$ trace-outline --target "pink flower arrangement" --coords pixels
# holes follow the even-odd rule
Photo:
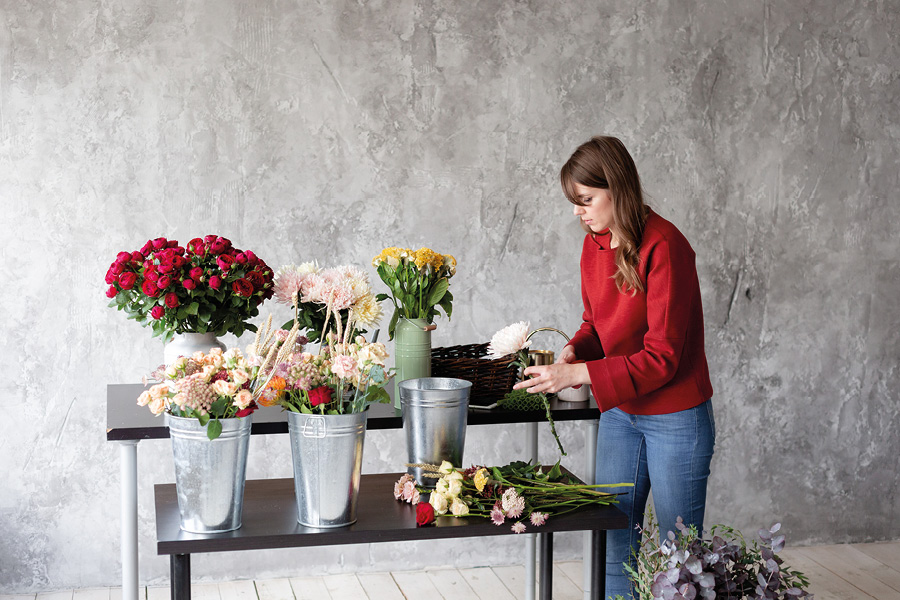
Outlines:
[[[207,437],[212,440],[220,435],[222,428],[219,419],[244,417],[255,411],[261,390],[257,380],[261,370],[245,359],[237,348],[225,352],[215,347],[208,354],[199,352],[190,357],[180,357],[170,365],[162,367],[152,374],[154,378],[164,382],[151,386],[136,399],[139,406],[148,406],[155,415],[166,412],[179,417],[196,418],[207,427]]]
[[[256,331],[248,320],[258,315],[258,305],[273,295],[273,271],[252,252],[234,248],[230,240],[216,235],[208,235],[204,238],[194,238],[184,248],[176,241],[160,237],[149,241],[139,250],[119,253],[107,272],[105,280],[108,285],[106,296],[111,299],[110,306],[126,312],[139,323],[152,328],[154,336],[162,335],[167,342],[177,333],[232,333],[239,337],[246,329]]]

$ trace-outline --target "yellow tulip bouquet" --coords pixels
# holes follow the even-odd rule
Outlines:
[[[456,272],[456,259],[450,255],[442,255],[424,247],[414,251],[410,249],[389,246],[373,259],[373,265],[377,270],[379,276],[390,289],[390,294],[378,294],[377,301],[390,298],[394,305],[394,311],[388,327],[389,337],[393,339],[397,323],[400,318],[411,319],[425,319],[428,323],[432,323],[440,307],[449,319],[452,313],[452,295],[449,291],[449,280]]]

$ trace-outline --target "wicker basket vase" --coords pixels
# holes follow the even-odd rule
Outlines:
[[[517,368],[508,366],[513,356],[495,360],[486,359],[489,343],[432,348],[431,357],[431,376],[463,379],[473,383],[469,401],[471,405],[487,406],[498,401],[511,390],[517,379]]]

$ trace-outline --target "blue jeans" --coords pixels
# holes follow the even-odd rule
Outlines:
[[[715,442],[715,424],[711,402],[707,401],[694,408],[671,414],[653,415],[632,415],[615,408],[601,414],[598,434],[596,483],[634,483],[634,488],[610,488],[603,491],[616,492],[628,491],[620,497],[618,507],[628,516],[630,525],[627,529],[607,531],[606,582],[605,598],[619,594],[631,599],[631,584],[623,565],[640,546],[640,534],[634,527],[643,524],[646,503],[652,486],[656,518],[660,527],[660,536],[664,539],[667,531],[678,532],[675,528],[676,518],[680,515],[686,525],[694,524],[702,530],[705,510],[707,481]]]

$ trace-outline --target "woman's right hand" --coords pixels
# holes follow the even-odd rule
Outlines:
[[[574,363],[577,359],[575,352],[571,345],[566,345],[563,349],[559,354],[557,358],[556,363],[562,363],[569,364]]]

